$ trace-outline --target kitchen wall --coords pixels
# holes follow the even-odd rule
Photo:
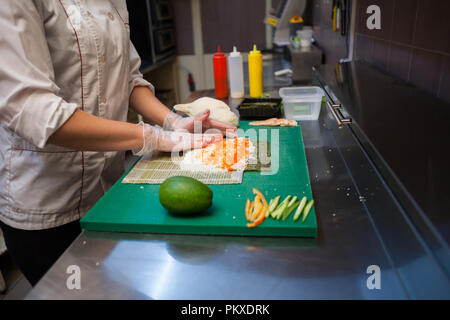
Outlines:
[[[197,90],[214,88],[212,64],[212,58],[217,49],[217,45],[221,45],[222,50],[226,52],[231,51],[234,44],[238,50],[244,53],[248,52],[255,43],[261,50],[271,46],[266,39],[266,26],[264,22],[266,8],[272,6],[272,0],[172,0],[175,19],[177,50],[177,69],[180,101],[186,99],[190,93],[187,81],[188,74],[192,73]]]
[[[234,45],[242,51],[250,51],[254,43],[260,48],[265,48],[266,44],[264,19],[265,15],[265,0],[201,0],[201,10],[203,41],[204,53],[215,53],[217,50],[217,45],[221,45],[224,51],[231,52]]]
[[[332,0],[309,0],[312,5],[312,21],[314,33],[314,37],[316,41],[316,45],[323,51],[323,63],[334,63],[339,62],[339,60],[348,56],[349,39],[348,34],[344,36],[339,32],[333,32],[331,16],[332,6]],[[348,0],[348,16],[350,16],[351,10],[351,5],[352,1]]]
[[[352,54],[354,59],[364,60],[372,64],[381,70],[406,81],[450,103],[450,0],[349,0],[350,5],[355,6],[354,19],[354,37],[344,37],[332,30],[331,12],[332,0],[311,0],[313,4],[313,26],[316,45],[322,49],[324,54],[323,63],[334,63]],[[381,13],[381,30],[369,30],[365,24],[369,16],[366,12],[368,5],[379,5]]]
[[[407,81],[416,86],[432,94],[450,102],[450,0],[356,0],[356,16],[354,54],[354,59],[363,59],[373,64],[382,70]],[[365,9],[372,4],[378,5],[381,10],[381,30],[369,30],[366,26],[366,20],[368,16]]]
[[[193,32],[192,13],[191,0],[172,0],[172,5],[174,12],[175,22],[175,26],[177,55],[194,55],[194,37]]]
[[[354,5],[354,37],[343,36],[338,32],[332,32],[331,10],[332,0],[309,0],[316,44],[324,53],[323,63],[334,63],[353,54],[353,59],[362,59],[372,64],[383,71],[400,78],[445,100],[450,102],[450,0],[348,0],[350,7]],[[266,8],[275,7],[282,0],[173,0],[176,21],[177,37],[179,90],[181,101],[189,95],[187,80],[188,71],[192,73],[196,82],[196,89],[206,89],[213,88],[212,55],[215,51],[217,44],[221,44],[225,51],[230,51],[233,44],[237,45],[239,50],[243,52],[249,51],[249,43],[256,43],[260,48],[270,47],[266,40],[264,20]],[[381,30],[369,30],[366,26],[367,15],[366,10],[370,4],[377,4],[381,10]],[[347,12],[351,16],[351,7]]]

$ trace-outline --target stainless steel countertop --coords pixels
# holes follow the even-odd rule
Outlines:
[[[84,231],[74,242],[30,293],[26,299],[395,299],[449,297],[448,278],[431,262],[425,246],[418,242],[411,227],[402,220],[391,194],[358,145],[349,127],[339,129],[329,110],[323,104],[319,120],[301,122],[302,131],[318,222],[318,235],[317,239],[297,238],[273,238],[115,233]],[[79,266],[81,273],[81,290],[69,290],[65,284],[69,276],[66,272],[70,265]],[[375,264],[381,269],[381,289],[367,289],[369,275],[366,268]],[[229,102],[234,106],[238,102],[233,100]],[[211,95],[210,91],[200,95]]]
[[[318,221],[318,239],[230,237],[83,232],[30,293],[27,299],[309,299],[320,298],[343,299],[366,299],[407,298],[406,294],[383,249],[382,245],[358,196],[338,150],[331,127],[336,126],[327,110],[323,107],[319,121],[302,122],[302,128]],[[369,290],[366,285],[368,265],[377,264],[382,269],[382,290]],[[68,290],[66,286],[67,275],[66,270],[69,265],[78,265],[81,271],[81,290]]]

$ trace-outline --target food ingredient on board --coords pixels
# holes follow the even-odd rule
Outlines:
[[[190,116],[194,116],[205,111],[209,109],[210,111],[210,118],[238,127],[239,125],[239,121],[237,115],[230,110],[230,108],[227,104],[220,100],[208,97],[202,97],[190,103],[184,104],[178,104],[173,107],[177,111],[182,112]]]
[[[297,221],[299,218],[307,202],[307,198],[305,195],[300,202],[300,203],[294,215],[294,221]]]
[[[266,214],[266,219],[269,215],[270,217],[271,212],[277,207],[279,202],[280,196],[277,196],[277,197],[271,200],[269,204],[269,208]]]
[[[282,118],[270,118],[270,119],[259,121],[254,121],[249,123],[249,125],[256,126],[289,126],[294,127],[298,126],[297,121],[293,120],[289,120]]]
[[[211,206],[212,202],[213,192],[208,186],[193,178],[182,176],[176,176],[167,179],[160,185],[159,194],[159,198],[161,205],[171,213],[182,215],[194,215],[205,211]]]
[[[255,199],[251,203],[247,198],[246,209],[245,214],[248,221],[247,226],[248,228],[252,228],[257,226],[263,222],[266,216],[267,211],[269,206],[265,198],[261,192],[255,188],[253,188],[253,192],[255,195]]]
[[[308,204],[306,206],[304,210],[303,219],[302,217],[302,221],[303,223],[306,219],[314,203],[314,199],[310,200]]]
[[[283,212],[287,207],[289,203],[290,198],[291,200],[291,195],[288,195],[278,206],[271,214],[272,218],[276,219],[280,219],[279,218]]]
[[[252,143],[248,138],[240,137],[235,139],[224,139],[221,141],[211,144],[200,149],[191,150],[187,152],[180,163],[180,168],[194,171],[244,171],[248,166],[250,159],[256,157],[255,148]]]
[[[245,211],[246,219],[249,220],[250,220],[249,214],[250,204],[251,204],[249,199],[248,198],[246,202]]]
[[[293,218],[294,222],[298,220],[303,212],[302,224],[305,221],[314,203],[312,198],[308,203],[305,195],[301,200],[297,200],[299,197],[289,195],[285,197],[281,203],[279,203],[281,196],[277,196],[270,200],[268,204],[261,192],[254,188],[252,192],[256,195],[254,201],[250,202],[248,198],[245,207],[245,214],[247,221],[252,222],[247,224],[248,227],[253,227],[262,223],[265,218],[271,217],[275,220],[279,220],[286,221],[295,208],[297,208]]]
[[[294,215],[293,220],[297,221],[303,212],[305,214],[302,220],[302,224],[305,220],[310,211],[315,201],[311,200],[307,205],[307,198],[305,195],[299,202],[297,196],[291,197],[293,196],[289,195],[274,209],[270,212],[268,216],[271,216],[273,219],[285,221],[289,216],[294,209],[297,208]],[[279,199],[280,196],[278,196],[270,201],[277,199]]]
[[[289,204],[285,211],[283,213],[282,220],[285,221],[289,216],[292,211],[299,205],[300,201],[296,201],[294,202]],[[297,198],[296,196],[295,198]]]

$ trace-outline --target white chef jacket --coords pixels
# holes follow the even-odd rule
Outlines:
[[[143,79],[139,71],[140,59],[129,38],[128,14],[125,1],[117,0],[3,0],[0,12],[0,220],[12,227],[29,230],[45,229],[69,223],[83,216],[123,173],[124,152],[78,152],[47,143],[48,138],[63,125],[77,109],[111,120],[126,121],[130,94],[134,86],[147,86],[153,91],[153,86]]]

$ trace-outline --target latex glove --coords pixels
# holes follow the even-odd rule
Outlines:
[[[138,125],[143,126],[143,134],[144,146],[139,150],[133,150],[133,154],[139,156],[147,154],[155,150],[160,151],[169,152],[187,150],[198,148],[201,148],[209,144],[223,140],[223,134],[193,134],[188,132],[176,131],[168,131],[161,128],[152,126],[141,121]]]
[[[202,113],[189,117],[183,117],[177,114],[172,112],[168,114],[164,122],[163,127],[166,130],[186,130],[190,132],[199,133],[204,132],[211,129],[215,129],[224,134],[228,137],[233,138],[238,137],[236,132],[237,128],[219,121],[209,118],[210,110],[207,110]]]

